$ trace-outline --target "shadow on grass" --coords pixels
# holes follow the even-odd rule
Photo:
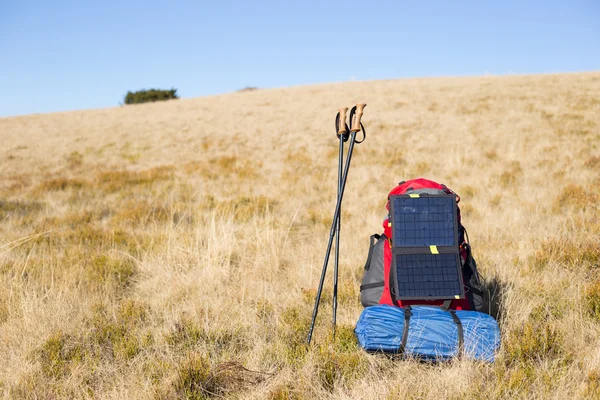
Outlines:
[[[499,280],[497,276],[492,279],[484,281],[484,291],[487,295],[485,300],[487,304],[485,304],[484,310],[500,324],[503,317],[504,305],[504,298],[508,288],[508,284]]]

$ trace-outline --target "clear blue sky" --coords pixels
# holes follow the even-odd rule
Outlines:
[[[330,82],[428,76],[543,73],[600,70],[600,4],[597,0],[549,1],[312,1],[297,2],[279,1],[132,1],[0,0],[0,116],[90,108],[117,106],[127,91],[145,88],[177,88],[183,98],[230,92],[248,86],[267,88]]]

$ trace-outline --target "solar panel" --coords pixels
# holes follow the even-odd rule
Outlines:
[[[392,225],[392,244],[394,284],[394,293],[396,300],[443,300],[464,298],[464,292],[458,244],[458,227],[456,197],[451,194],[392,195],[390,199],[391,209],[390,221]]]
[[[406,247],[429,246],[433,245],[442,246],[452,246],[457,245],[456,234],[455,197],[451,195],[437,195],[414,198],[407,196],[392,196],[393,240],[395,246]]]
[[[463,297],[462,280],[457,272],[457,268],[459,264],[458,254],[446,253],[441,254],[398,254],[394,256],[397,281],[396,299],[455,299]]]

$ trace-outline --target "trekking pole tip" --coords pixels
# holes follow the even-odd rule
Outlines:
[[[338,137],[342,135],[348,134],[346,121],[347,119],[347,114],[348,108],[346,107],[342,107],[344,108],[339,108],[337,132]]]
[[[357,103],[356,106],[356,110],[354,114],[353,118],[351,122],[351,126],[350,131],[353,132],[359,132],[361,129],[361,119],[363,114],[363,110],[366,106],[366,104],[362,103]]]

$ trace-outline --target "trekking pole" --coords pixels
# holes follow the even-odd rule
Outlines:
[[[337,199],[336,206],[330,231],[330,235],[324,260],[322,271],[315,301],[311,323],[307,338],[307,343],[310,344],[317,315],[325,277],[334,237],[336,228],[338,221],[350,164],[356,137],[356,133],[362,129],[361,119],[363,114],[363,110],[366,104],[358,104],[350,111],[350,119],[351,123],[350,128],[350,142],[340,187],[339,195]]]
[[[346,123],[346,118],[348,107],[339,108],[339,112],[336,118],[336,131],[339,141],[338,175],[337,197],[340,197],[343,169],[343,158],[344,142],[348,140],[348,127]],[[337,306],[338,276],[339,256],[341,221],[341,209],[336,228],[336,234],[335,232],[336,241],[334,257],[334,273],[333,296],[333,316],[332,320],[333,330],[333,336],[335,337]]]

